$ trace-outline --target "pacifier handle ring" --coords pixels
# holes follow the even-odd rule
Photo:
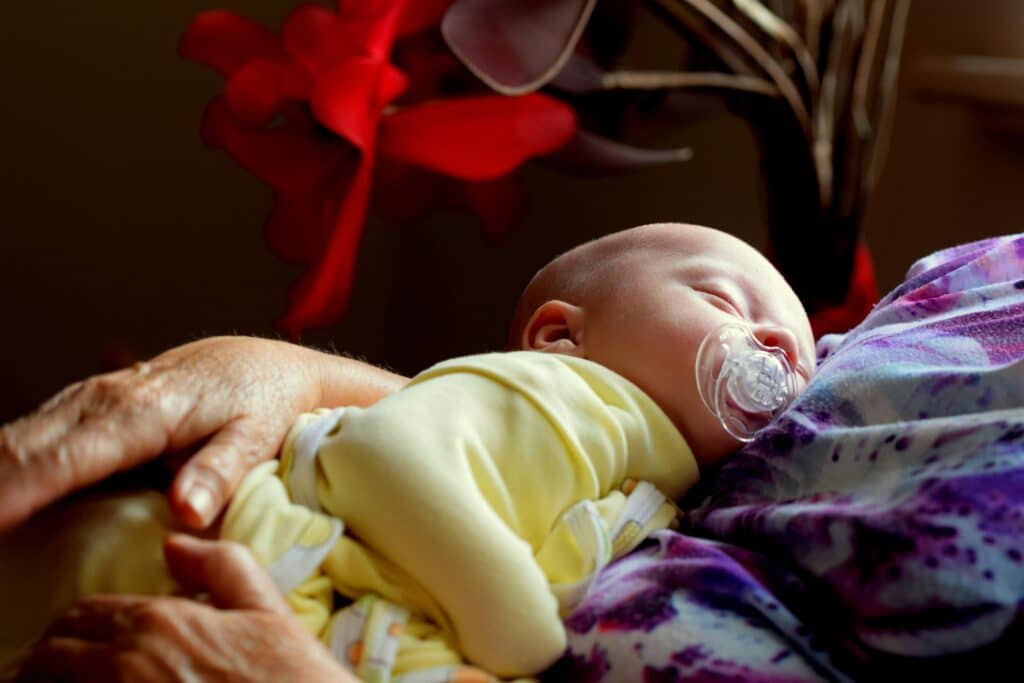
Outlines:
[[[753,334],[752,328],[735,323],[727,323],[708,334],[699,346],[695,362],[695,374],[698,392],[702,401],[731,436],[743,442],[751,442],[754,434],[778,415],[795,397],[796,390],[795,371],[783,349],[765,346]]]

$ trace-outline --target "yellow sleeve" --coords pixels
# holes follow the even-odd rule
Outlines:
[[[367,409],[345,408],[323,432],[315,458],[315,498],[329,514],[342,518],[353,536],[407,576],[411,588],[386,587],[392,596],[430,595],[426,605],[410,605],[429,613],[439,605],[444,614],[439,625],[449,624],[460,649],[470,661],[502,676],[528,675],[544,668],[561,654],[566,638],[549,583],[587,571],[580,566],[542,567],[537,558],[565,511],[582,500],[601,500],[628,477],[648,479],[674,496],[696,481],[696,464],[686,443],[658,407],[632,384],[591,362],[535,354],[489,354],[442,363],[415,378],[406,388]],[[292,480],[296,432],[287,441],[281,464],[286,482]]]
[[[465,376],[411,386],[366,410],[348,408],[341,416],[336,430],[321,442],[316,463],[318,498],[327,512],[344,520],[348,531],[408,576],[442,606],[460,651],[471,661],[501,676],[531,674],[551,664],[565,648],[565,634],[546,578],[534,560],[532,546],[512,530],[535,522],[528,514],[525,519],[504,518],[497,512],[515,513],[516,505],[498,500],[508,495],[488,455],[496,439],[509,444],[514,437],[524,448],[550,449],[557,436],[543,421],[529,420],[536,428],[516,431],[517,415],[527,415],[535,409],[521,397],[479,376]],[[523,474],[519,482],[528,489],[571,490],[572,465],[562,463],[559,476],[545,478],[543,473]]]
[[[603,366],[588,360],[564,355],[533,352],[485,354],[455,359],[441,363],[414,378],[411,385],[449,375],[475,375],[486,377],[520,395],[535,407],[538,416],[545,420],[557,431],[562,442],[558,456],[574,462],[577,479],[574,500],[601,498],[628,479],[648,481],[672,500],[679,499],[699,478],[697,464],[689,445],[658,405],[634,384]],[[545,467],[552,454],[516,449],[514,467]]]
[[[222,538],[239,542],[247,546],[264,566],[298,617],[313,634],[320,634],[326,625],[333,602],[333,589],[329,580],[318,568],[341,534],[341,523],[290,501],[284,484],[274,475],[279,463],[275,460],[258,466],[243,479],[225,515],[220,532]]]

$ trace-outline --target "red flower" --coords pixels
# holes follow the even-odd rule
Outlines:
[[[828,333],[845,333],[863,320],[880,298],[870,252],[864,243],[859,243],[854,254],[853,268],[845,301],[840,305],[824,308],[811,315],[812,330],[816,339]]]
[[[568,106],[538,93],[516,98],[491,95],[427,101],[398,108],[393,103],[407,86],[406,75],[389,62],[392,45],[398,37],[436,22],[451,0],[414,0],[404,12],[402,0],[342,0],[336,12],[320,6],[300,6],[288,16],[279,35],[243,17],[219,10],[205,13],[194,19],[180,42],[181,55],[203,62],[229,76],[223,97],[213,99],[203,119],[203,140],[224,150],[273,189],[276,203],[266,225],[269,246],[284,259],[312,265],[290,294],[290,308],[278,324],[294,339],[306,328],[331,324],[344,313],[349,297],[357,250],[369,202],[375,163],[379,157],[435,171],[463,181],[492,181],[506,175],[529,158],[548,153],[563,145],[575,130],[575,116]]]

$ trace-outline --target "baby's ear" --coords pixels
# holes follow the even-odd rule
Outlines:
[[[584,311],[582,307],[559,300],[550,300],[541,305],[535,310],[524,328],[520,342],[520,349],[565,354],[583,357],[584,353],[582,342]]]

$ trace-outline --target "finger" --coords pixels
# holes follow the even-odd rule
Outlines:
[[[18,525],[46,503],[65,492],[60,487],[63,483],[50,476],[53,461],[41,454],[53,451],[52,445],[68,432],[81,418],[76,398],[81,385],[74,385],[61,392],[37,412],[6,425],[0,426],[0,534]]]
[[[161,452],[166,445],[167,434],[162,421],[152,414],[154,409],[159,410],[154,392],[139,388],[139,371],[131,370],[92,378],[63,392],[36,413],[4,428],[0,435],[0,502],[0,533],[15,526],[49,503],[74,490],[103,479],[117,471],[130,468],[146,457]]]
[[[46,637],[74,638],[91,642],[102,642],[112,640],[117,634],[133,627],[132,615],[142,603],[143,599],[136,596],[120,595],[94,595],[82,599],[56,619],[46,631]]]
[[[168,494],[171,508],[177,518],[191,528],[199,529],[206,528],[216,517],[233,494],[243,476],[256,465],[273,457],[279,445],[277,440],[269,438],[266,431],[254,420],[240,419],[229,423],[219,430],[180,470]]]
[[[77,425],[63,437],[37,454],[33,466],[22,473],[28,486],[35,489],[35,507],[41,507],[65,494],[101,480],[119,471],[136,465],[136,454],[140,448],[159,452],[161,437],[157,436],[155,442],[139,431],[128,428],[123,418],[114,415],[90,419]]]
[[[60,437],[79,421],[81,412],[81,402],[78,398],[84,390],[84,382],[78,382],[63,389],[49,399],[33,412],[5,426],[2,431],[9,436],[11,444],[16,443],[24,452],[29,453],[36,451]]]
[[[89,642],[67,637],[46,638],[35,646],[29,656],[20,666],[15,682],[24,682],[33,681],[108,680],[113,680],[112,651],[108,645]]]
[[[208,592],[217,606],[228,609],[252,609],[291,615],[290,609],[265,570],[245,547],[233,542],[204,540],[182,534],[173,534],[164,542],[165,557],[172,576],[181,583],[195,590]]]

